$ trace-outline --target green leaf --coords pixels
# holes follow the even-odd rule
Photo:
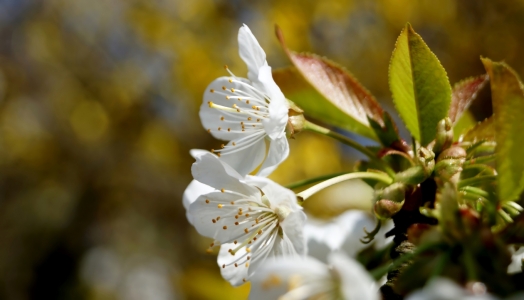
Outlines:
[[[397,40],[392,56],[389,69],[389,83],[396,108],[411,134],[424,146],[431,142],[435,137],[437,129],[437,123],[447,116],[451,98],[451,87],[446,72],[437,58],[421,38],[408,23]]]
[[[491,117],[477,123],[474,127],[467,131],[463,138],[464,141],[469,141],[475,143],[481,141],[495,141],[495,134],[494,117]]]
[[[453,123],[456,124],[460,119],[463,113],[468,109],[471,104],[476,98],[478,93],[485,85],[489,79],[489,75],[485,74],[480,76],[467,78],[455,84],[453,88],[451,102],[449,110],[448,115]]]
[[[504,63],[493,62],[487,58],[483,58],[482,62],[491,79],[491,86],[494,124],[496,145],[496,169],[498,173],[497,183],[498,189],[498,195],[501,201],[510,201],[518,198],[524,187],[524,156],[522,150],[524,147],[524,124],[523,120],[524,112],[524,95],[523,86],[514,70]]]
[[[386,147],[394,148],[398,150],[406,150],[406,152],[409,150],[402,147],[404,145],[404,141],[399,136],[397,127],[393,120],[392,120],[390,115],[386,112],[383,112],[383,120],[384,126],[381,125],[373,119],[369,118],[369,122],[374,131],[382,145]]]
[[[453,129],[454,139],[456,142],[459,138],[459,137],[472,128],[476,126],[477,122],[475,118],[472,113],[468,110],[467,110],[462,113],[462,115],[457,122],[453,125]]]
[[[312,54],[297,53],[288,49],[285,45],[283,35],[277,26],[276,32],[283,48],[295,67],[273,72],[274,78],[286,97],[290,99],[303,109],[306,115],[329,124],[334,125],[370,138],[378,140],[368,121],[368,117],[383,125],[382,115],[383,110],[370,92],[366,89],[344,68],[325,58]]]

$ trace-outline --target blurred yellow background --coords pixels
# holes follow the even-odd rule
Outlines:
[[[189,148],[211,149],[220,143],[209,136],[198,120],[198,110],[205,87],[216,77],[226,75],[222,66],[227,63],[236,75],[245,75],[247,70],[238,55],[237,32],[243,22],[249,26],[267,53],[269,64],[275,69],[289,64],[274,35],[274,24],[281,26],[290,49],[317,53],[345,65],[384,105],[391,105],[387,81],[388,63],[396,38],[408,20],[439,58],[446,69],[452,84],[463,78],[484,73],[479,56],[505,61],[524,76],[524,1],[385,0],[323,1],[301,0],[284,1],[168,0],[0,0],[0,246],[0,299],[245,299],[249,290],[249,285],[235,289],[221,279],[214,254],[205,254],[209,241],[201,236],[187,223],[180,196],[191,179]],[[291,156],[271,177],[278,182],[284,184],[309,177],[351,169],[352,152],[325,138],[301,133],[291,144]],[[476,118],[490,114],[489,102],[481,99],[473,107]]]

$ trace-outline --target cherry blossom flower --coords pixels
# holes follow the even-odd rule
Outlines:
[[[425,287],[410,294],[406,298],[406,300],[496,300],[497,298],[487,293],[485,285],[479,282],[471,284],[470,289],[466,289],[458,285],[452,280],[445,278],[435,278],[428,283]],[[520,299],[519,297],[514,299]]]
[[[289,259],[285,258],[278,258],[273,261],[266,263],[252,279],[250,296],[251,300],[264,299],[279,299],[283,300],[310,299],[379,299],[378,288],[369,273],[356,261],[340,253],[332,253],[328,258],[329,264],[327,265],[311,257]]]
[[[371,246],[360,241],[365,235],[364,230],[374,228],[376,222],[371,215],[359,210],[348,210],[340,215],[328,220],[314,218],[309,216],[305,225],[304,232],[308,245],[308,255],[312,256],[324,262],[326,261],[327,254],[333,251],[340,251],[351,257],[355,257],[359,251]],[[376,249],[382,248],[392,240],[392,237],[386,239],[385,233],[394,227],[392,222],[386,222],[382,227],[372,243]]]
[[[189,185],[185,193],[185,204],[188,209],[188,218],[200,234],[215,239],[210,247],[220,246],[218,261],[223,277],[233,285],[237,286],[247,281],[260,265],[269,258],[276,256],[296,257],[306,255],[306,246],[302,231],[306,218],[305,214],[297,203],[295,194],[289,190],[264,177],[252,176],[243,177],[232,168],[214,154],[202,151],[193,153],[197,161],[192,165],[192,172],[196,182]]]
[[[509,249],[512,254],[512,261],[507,270],[508,274],[511,274],[518,273],[522,272],[522,266],[524,258],[524,247],[520,247],[517,251],[512,245]]]
[[[216,138],[230,142],[221,145],[221,149],[212,151],[242,175],[247,175],[260,166],[257,175],[266,177],[289,155],[289,145],[286,137],[285,130],[288,120],[289,103],[272,78],[271,68],[267,63],[265,53],[248,27],[244,25],[239,30],[238,39],[240,56],[248,67],[248,79],[237,77],[226,67],[231,76],[218,78],[209,85],[204,94],[204,100],[200,110],[200,116],[203,126]]]

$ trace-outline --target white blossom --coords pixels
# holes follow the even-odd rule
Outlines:
[[[509,247],[509,248],[512,254],[512,261],[507,270],[508,274],[511,274],[518,273],[522,272],[522,266],[524,258],[524,247],[521,247],[517,250],[514,249],[514,246]]]
[[[499,299],[492,296],[486,292],[486,287],[481,282],[474,283],[469,290],[460,286],[451,280],[446,278],[436,278],[427,283],[425,287],[410,294],[406,298],[406,300],[494,300]]]
[[[249,280],[249,278],[267,258],[278,256],[296,257],[306,255],[306,246],[302,231],[306,218],[301,208],[297,203],[295,194],[291,191],[266,178],[254,176],[242,176],[215,155],[208,152],[192,152],[197,161],[192,165],[192,173],[197,183],[190,184],[184,194],[187,207],[188,218],[200,234],[214,239],[211,247],[220,246],[218,261],[223,277],[233,285],[237,286]]]
[[[226,67],[231,76],[218,78],[209,85],[204,94],[204,100],[200,110],[200,116],[203,126],[216,138],[229,142],[218,150],[211,150],[229,165],[242,175],[247,175],[260,166],[257,175],[268,176],[289,155],[289,145],[286,137],[285,130],[288,120],[289,103],[272,78],[271,68],[267,63],[265,53],[248,27],[244,25],[239,29],[238,39],[240,56],[248,67],[248,79],[237,77]]]
[[[253,276],[251,286],[250,299],[254,300],[261,299],[274,299],[287,300],[310,299],[363,299],[372,300],[379,299],[378,288],[371,276],[358,262],[340,253],[330,253],[327,265],[311,257],[290,259],[278,258],[266,264]]]

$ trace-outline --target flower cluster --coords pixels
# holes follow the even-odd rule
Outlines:
[[[209,252],[220,246],[217,262],[223,277],[235,287],[251,280],[251,299],[457,299],[496,299],[492,291],[502,295],[519,294],[524,288],[514,283],[522,280],[524,233],[518,199],[524,188],[524,160],[520,154],[524,141],[518,126],[511,126],[496,117],[514,114],[513,106],[524,108],[524,90],[515,72],[505,65],[483,60],[488,74],[462,81],[451,90],[445,71],[434,54],[408,24],[400,35],[391,60],[390,83],[394,102],[414,142],[410,146],[398,133],[397,127],[372,96],[353,76],[328,60],[314,55],[298,54],[286,48],[281,32],[277,29],[277,36],[294,66],[282,77],[292,94],[306,82],[312,86],[293,95],[293,102],[287,99],[275,81],[263,50],[247,26],[242,26],[238,33],[239,52],[248,69],[248,78],[237,77],[225,66],[230,76],[217,78],[206,89],[200,111],[200,118],[205,129],[216,138],[225,141],[218,150],[192,150],[191,154],[196,161],[192,167],[193,180],[184,192],[183,201],[188,220],[200,234],[211,239]],[[365,154],[369,160],[358,162],[354,171],[303,180],[286,188],[267,178],[289,155],[288,138],[302,130],[308,130],[331,137]],[[370,211],[340,210],[333,217],[320,220],[306,215],[301,205],[310,197],[327,188],[345,181],[360,182],[366,189],[354,190],[346,186],[342,202],[369,193],[363,201]],[[490,77],[495,115],[457,137],[457,122]],[[311,115],[330,125],[352,130],[377,141],[377,149],[365,147],[342,134],[306,120],[303,114]],[[300,99],[311,90],[316,90],[316,97]]]
[[[223,277],[235,287],[253,279],[252,298],[266,298],[265,287],[276,282],[267,282],[267,276],[284,268],[289,275],[300,271],[305,281],[287,278],[283,274],[282,280],[293,280],[300,288],[278,294],[289,299],[315,294],[340,295],[340,279],[352,283],[358,293],[363,290],[376,296],[370,277],[358,263],[340,253],[330,258],[330,265],[326,265],[307,255],[308,240],[319,245],[315,232],[320,233],[323,227],[313,223],[306,224],[306,216],[294,192],[266,178],[290,154],[286,133],[290,104],[274,81],[263,50],[247,26],[240,27],[238,38],[240,56],[248,66],[248,78],[237,77],[225,66],[231,76],[218,78],[207,87],[199,114],[203,125],[215,138],[228,141],[217,150],[192,150],[191,154],[196,161],[192,167],[193,180],[184,192],[183,201],[188,220],[201,235],[211,238],[210,251],[215,247],[220,247],[217,262]],[[358,214],[350,216],[341,216],[335,223],[343,224],[328,234],[339,242],[320,241],[330,250],[339,250],[348,232],[371,222],[367,214]],[[364,274],[365,285],[360,285],[358,279],[360,272]],[[353,268],[359,270],[357,274],[351,273]],[[274,275],[271,280],[277,280]]]

